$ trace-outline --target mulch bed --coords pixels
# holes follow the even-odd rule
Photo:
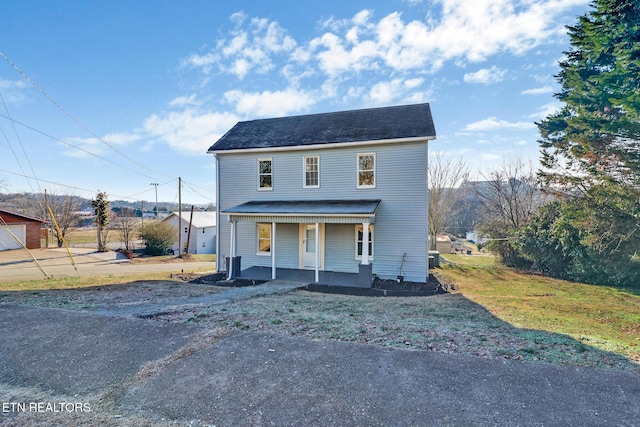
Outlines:
[[[348,295],[365,296],[374,296],[378,297],[385,296],[407,297],[412,296],[429,296],[447,293],[449,288],[447,284],[442,285],[435,276],[430,275],[428,283],[420,282],[385,280],[376,278],[371,288],[366,288],[343,286],[339,286],[316,284],[309,284],[303,289],[313,292]],[[224,273],[216,273],[216,274],[198,277],[192,283],[207,284],[226,287],[238,287],[259,285],[265,282],[264,280],[254,280],[238,278],[226,281]]]
[[[376,278],[371,288],[331,286],[316,284],[307,285],[306,290],[325,293],[380,297],[389,296],[401,297],[424,296],[429,296],[448,293],[448,285],[440,283],[436,276],[430,275],[428,283],[420,282],[416,282],[387,280]]]

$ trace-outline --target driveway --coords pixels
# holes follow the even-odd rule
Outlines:
[[[45,278],[45,273],[52,277],[71,277],[76,276],[87,277],[165,272],[186,272],[210,270],[215,270],[215,262],[189,262],[183,261],[160,263],[132,263],[122,254],[114,251],[106,252],[98,252],[94,249],[72,247],[70,251],[76,265],[77,271],[74,267],[65,249],[61,248],[36,249],[30,251],[38,262],[34,262],[27,252],[23,250],[0,251],[0,282],[5,282],[25,280],[40,280]]]
[[[403,426],[426,425],[451,426],[523,425],[540,426],[631,426],[640,424],[640,376],[622,372],[457,356],[263,333],[256,331],[227,333],[190,326],[135,318],[12,305],[0,305],[0,398],[2,405],[0,424],[13,425],[167,425],[174,421],[181,425],[252,426]],[[55,403],[74,403],[66,406],[59,404],[57,413]]]

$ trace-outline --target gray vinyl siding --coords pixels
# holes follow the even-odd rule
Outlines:
[[[403,253],[407,253],[404,268],[405,280],[422,281],[426,280],[428,252],[426,224],[427,198],[426,168],[427,158],[427,142],[415,142],[338,148],[264,152],[218,154],[220,184],[219,207],[221,211],[252,200],[372,199],[381,199],[374,227],[374,247],[373,272],[384,278],[394,278],[398,275]],[[325,270],[336,271],[357,272],[359,261],[355,259],[355,226],[351,224],[325,224]],[[298,224],[278,224],[276,235],[276,266],[286,268],[299,268]],[[237,252],[242,258],[243,269],[253,265],[271,266],[271,256],[256,256],[256,228],[254,223],[237,222]],[[357,153],[376,153],[376,188],[357,190]],[[320,188],[304,188],[303,157],[319,155],[320,163]],[[272,158],[273,189],[269,191],[257,191],[257,158]],[[225,214],[221,213],[219,231],[221,257],[229,253],[230,225]]]

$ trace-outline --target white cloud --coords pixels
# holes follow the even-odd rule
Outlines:
[[[284,116],[293,112],[304,110],[315,104],[316,100],[311,93],[291,88],[281,91],[265,91],[258,93],[245,92],[238,90],[229,91],[224,94],[224,98],[228,101],[235,104],[235,109],[239,114],[251,117],[273,117]]]
[[[533,120],[537,121],[545,118],[550,115],[554,114],[559,111],[562,107],[561,103],[556,101],[542,105],[539,110],[528,116]]]
[[[172,112],[163,116],[155,114],[147,118],[144,123],[143,128],[151,137],[155,137],[166,143],[174,150],[182,154],[191,155],[201,155],[227,131],[238,122],[238,117],[231,113],[203,112],[192,109],[188,109],[180,112]]]
[[[190,67],[201,68],[204,74],[209,74],[211,71],[213,65],[219,60],[219,56],[213,53],[209,53],[201,55],[194,53],[188,57],[181,60],[180,67]]]
[[[495,161],[503,159],[503,156],[497,154],[489,153],[482,153],[480,156],[482,160],[489,161]]]
[[[550,86],[544,86],[542,87],[534,88],[523,90],[521,93],[524,95],[535,95],[552,93],[554,89]]]
[[[114,151],[109,147],[111,146],[118,150],[117,146],[125,146],[140,141],[142,136],[135,133],[120,133],[116,132],[107,134],[100,139],[96,137],[85,138],[79,137],[69,138],[62,154],[69,157],[87,159],[96,156],[104,156]]]
[[[557,18],[564,12],[577,4],[587,4],[588,0],[578,0],[559,2],[552,0],[515,2],[511,0],[489,0],[474,2],[466,0],[436,0],[442,9],[439,17],[420,20],[405,21],[399,12],[390,13],[376,22],[371,11],[366,9],[358,13],[350,20],[338,20],[333,17],[323,23],[323,28],[330,30],[312,40],[307,45],[299,46],[295,53],[295,60],[316,63],[318,68],[331,78],[344,73],[357,73],[363,70],[400,71],[419,70],[425,72],[435,72],[448,61],[453,61],[460,65],[470,62],[481,62],[495,54],[506,53],[520,55],[546,42],[553,42],[564,30],[564,22],[558,22]],[[470,73],[467,78],[473,81],[490,83],[503,80],[505,71],[494,68],[476,73]]]
[[[486,69],[488,68],[481,69],[476,72],[470,73],[466,73],[464,76],[464,81],[468,83],[493,84],[503,81],[506,71],[495,66],[490,67],[492,68]]]
[[[169,104],[171,106],[197,106],[202,104],[202,102],[198,100],[196,100],[197,96],[197,94],[193,93],[192,95],[186,96],[178,97],[170,101]]]
[[[555,43],[559,35],[564,33],[565,13],[577,5],[588,4],[588,0],[569,0],[561,2],[554,0],[486,0],[473,2],[466,0],[433,0],[429,15],[422,19],[406,19],[399,11],[376,17],[372,9],[363,9],[346,19],[331,17],[318,25],[322,31],[309,40],[296,40],[275,20],[259,17],[249,17],[243,12],[234,13],[230,18],[231,28],[216,41],[214,50],[192,54],[183,61],[184,65],[201,69],[205,75],[204,83],[210,83],[212,71],[232,75],[242,80],[254,75],[268,75],[271,81],[280,78],[284,79],[284,87],[300,88],[310,84],[315,88],[322,87],[323,97],[349,97],[349,87],[357,87],[378,104],[392,98],[390,83],[380,83],[380,78],[391,80],[406,79],[407,83],[413,78],[438,71],[448,62],[464,67],[471,63],[484,61],[495,55],[520,55],[546,43]],[[465,82],[489,84],[505,80],[507,71],[493,66],[465,74]],[[415,99],[425,95],[413,93],[404,97]],[[278,93],[273,84],[269,89],[271,94]],[[242,111],[261,111],[255,106]]]
[[[494,117],[490,117],[483,120],[468,124],[464,129],[466,131],[484,131],[504,129],[517,129],[521,130],[534,128],[535,124],[531,122],[510,122],[503,120],[499,120]]]
[[[422,94],[420,92],[416,92],[415,89],[423,83],[425,79],[419,78],[414,78],[406,80],[402,79],[397,79],[387,82],[380,82],[374,85],[369,91],[368,98],[373,104],[380,105],[388,104],[393,101],[400,99],[405,99],[409,98],[416,102],[422,102],[423,98]]]
[[[0,94],[1,92],[5,103],[10,104],[20,104],[24,103],[27,99],[26,93],[28,86],[24,81],[18,80],[5,80],[0,78]]]
[[[183,66],[189,66],[202,69],[205,75],[211,74],[213,65],[217,65],[221,72],[234,75],[240,79],[244,79],[250,72],[265,73],[275,68],[273,55],[288,54],[294,51],[297,45],[294,39],[277,22],[262,18],[248,18],[242,11],[234,14],[229,18],[234,24],[234,28],[229,32],[228,37],[217,40],[215,49],[203,55],[193,54],[181,62]]]

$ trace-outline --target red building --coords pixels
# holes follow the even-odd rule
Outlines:
[[[42,225],[47,223],[47,221],[24,215],[0,209],[0,250],[18,249],[22,247],[13,236],[17,237],[19,241],[29,249],[34,249],[41,248],[41,235]]]

